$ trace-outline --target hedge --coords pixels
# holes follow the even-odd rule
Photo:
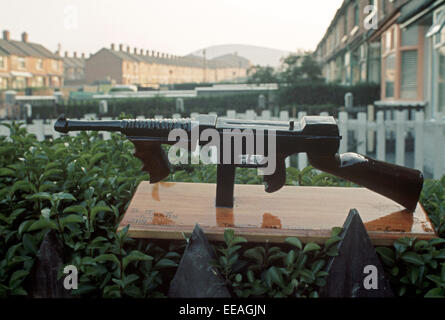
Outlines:
[[[303,110],[309,114],[318,114],[325,111],[335,116],[338,111],[339,107],[344,105],[344,96],[346,92],[352,92],[354,96],[354,106],[364,106],[370,104],[379,99],[379,86],[374,84],[362,84],[349,87],[335,84],[315,83],[303,83],[289,87],[281,87],[277,93],[278,96],[273,104],[279,106],[278,109],[274,107],[272,111],[283,110],[288,110],[291,115]],[[206,97],[192,97],[184,98],[184,111],[179,113],[187,117],[191,112],[204,113],[215,112],[219,115],[225,115],[228,110],[234,110],[239,113],[244,113],[247,109],[255,110],[258,114],[262,111],[258,106],[258,96],[262,93],[245,93]],[[136,98],[108,99],[108,113],[102,116],[116,117],[123,112],[148,117],[159,115],[170,118],[174,113],[178,113],[176,109],[176,98],[155,97],[153,98]],[[82,118],[84,114],[91,113],[99,114],[99,100],[87,100],[81,101],[69,100],[64,103],[57,105],[46,105],[38,106],[33,109],[33,118],[54,118],[63,112],[69,117]],[[268,92],[261,92],[268,98]]]
[[[344,106],[344,97],[346,93],[351,92],[354,98],[354,106],[366,106],[374,103],[374,101],[380,100],[380,85],[369,83],[358,84],[354,86],[346,86],[337,84],[325,83],[300,83],[285,87],[281,87],[279,91],[279,101],[280,105],[321,105],[332,104],[338,106],[336,107]]]

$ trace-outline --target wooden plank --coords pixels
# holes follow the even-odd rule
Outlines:
[[[407,212],[403,207],[390,200],[364,188],[318,187],[300,187],[286,186],[277,192],[271,194],[265,193],[263,185],[235,185],[235,208],[214,208],[216,185],[199,183],[177,183],[163,182],[154,184],[144,181],[139,186],[118,229],[130,224],[129,235],[136,238],[182,239],[184,234],[190,234],[195,224],[199,223],[210,240],[222,240],[224,229],[228,227],[234,228],[237,234],[245,237],[250,241],[260,241],[282,242],[286,237],[295,236],[306,242],[311,241],[322,243],[329,237],[332,227],[342,226],[351,208],[358,209],[372,241],[376,245],[387,245],[402,236],[416,237],[420,239],[430,239],[436,237],[431,223],[420,204],[414,213]]]

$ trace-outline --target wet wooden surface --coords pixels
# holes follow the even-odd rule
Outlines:
[[[282,242],[286,237],[295,236],[304,241],[324,242],[330,235],[331,228],[343,225],[350,209],[357,209],[374,245],[387,245],[402,236],[416,237],[420,239],[430,239],[436,237],[431,223],[420,203],[412,214],[395,202],[364,188],[317,187],[303,187],[287,186],[272,194],[265,193],[263,185],[235,185],[235,205],[233,209],[223,208],[215,208],[215,197],[216,185],[199,183],[176,183],[162,182],[154,184],[144,181],[139,185],[118,229],[130,224],[129,235],[136,238],[182,239],[184,234],[190,235],[196,222],[200,225],[210,240],[222,240],[224,229],[228,227],[235,229],[236,234],[244,236],[250,241],[261,241]]]

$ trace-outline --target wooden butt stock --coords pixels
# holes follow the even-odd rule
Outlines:
[[[313,155],[308,153],[308,159],[311,165],[316,168],[367,188],[386,197],[391,199],[400,204],[410,211],[414,211],[418,202],[423,183],[423,176],[420,171],[380,161],[354,153],[349,153],[326,156]]]

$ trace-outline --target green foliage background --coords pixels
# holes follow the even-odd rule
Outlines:
[[[133,154],[133,145],[118,134],[113,134],[110,140],[102,141],[96,133],[82,133],[75,137],[66,136],[50,141],[39,142],[17,124],[12,124],[10,138],[0,137],[0,297],[28,295],[32,288],[30,281],[34,269],[36,256],[44,235],[51,229],[64,245],[63,258],[65,264],[77,265],[79,272],[79,289],[72,292],[85,297],[160,297],[165,296],[187,241],[170,242],[130,239],[126,230],[115,232],[138,183],[150,177],[140,171],[141,163]],[[284,245],[251,244],[234,234],[232,230],[226,230],[224,243],[216,243],[217,259],[214,263],[221,271],[234,295],[241,297],[317,297],[325,282],[325,268],[328,258],[337,254],[336,247],[341,229],[334,227],[332,237],[323,245],[312,243],[302,244],[297,238],[288,238]],[[391,247],[377,248],[396,294],[408,296],[445,296],[444,238],[427,241],[400,239]],[[440,181],[426,181],[421,200],[440,236],[445,237],[445,177]],[[325,173],[320,174],[308,167],[302,171],[288,167],[286,185],[348,186],[352,185]],[[195,166],[174,167],[168,180],[190,182],[216,182],[216,166]],[[252,168],[237,172],[236,183],[261,184],[261,179]]]

